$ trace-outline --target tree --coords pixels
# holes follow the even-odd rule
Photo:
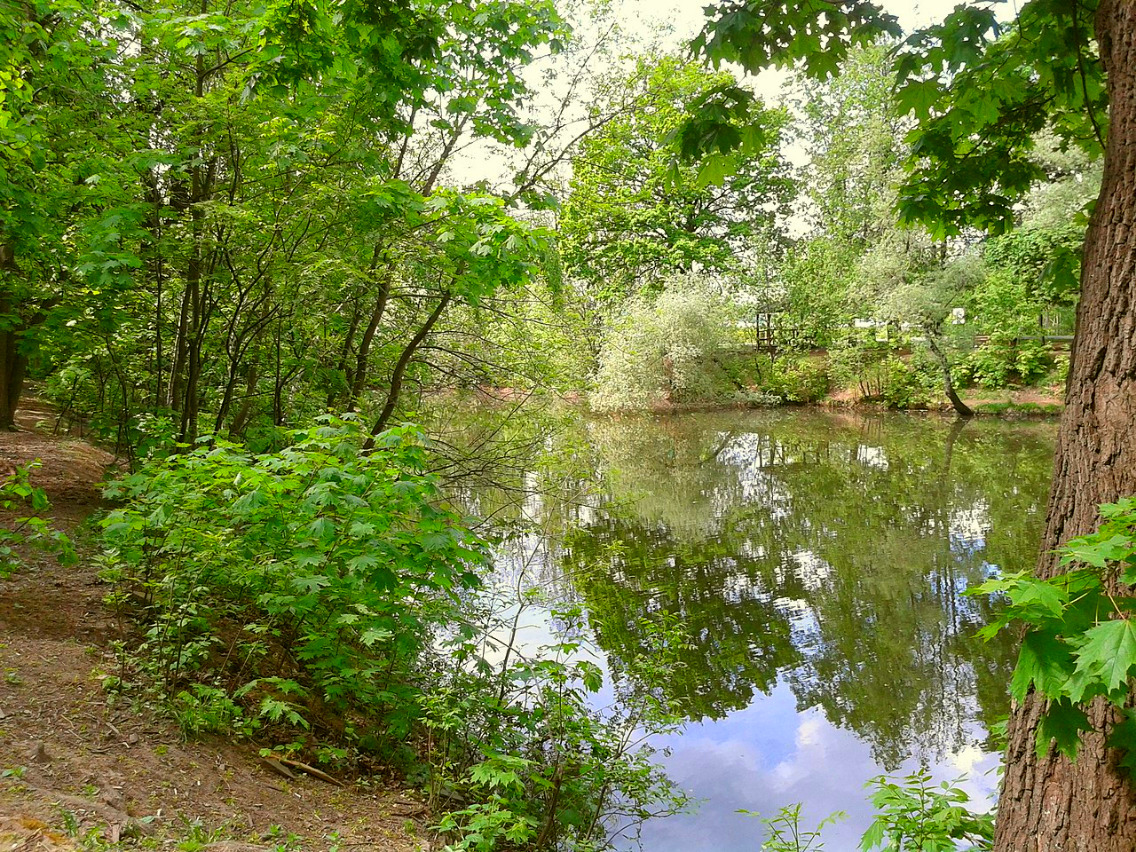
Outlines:
[[[946,333],[953,309],[961,303],[964,294],[981,276],[981,268],[974,258],[964,257],[943,263],[940,256],[937,261],[918,263],[914,252],[890,253],[886,245],[882,251],[869,253],[860,271],[874,268],[875,274],[891,278],[890,287],[877,304],[878,314],[892,323],[911,325],[922,337],[941,372],[943,390],[955,411],[962,417],[971,417],[974,413],[960,398],[954,387]]]
[[[666,277],[700,268],[715,272],[737,271],[755,245],[778,241],[780,218],[793,192],[787,166],[777,149],[786,115],[751,103],[747,117],[759,128],[762,143],[740,156],[732,173],[717,184],[700,178],[696,167],[684,166],[675,175],[667,138],[679,129],[687,109],[716,89],[736,84],[729,73],[709,73],[695,64],[672,57],[640,57],[630,73],[615,73],[602,82],[593,111],[610,118],[583,142],[574,161],[570,191],[558,224],[559,240],[566,273],[588,283],[602,301],[616,301],[646,289],[657,289]]]
[[[892,72],[892,59],[884,44],[853,49],[841,64],[839,76],[823,81],[800,74],[795,86],[800,89],[798,135],[810,161],[803,169],[802,194],[808,197],[811,229],[788,253],[781,271],[787,313],[792,325],[805,330],[818,345],[826,345],[856,318],[867,316],[856,298],[859,262],[866,251],[894,231],[893,207],[905,149],[903,123],[895,114],[889,78]]]
[[[540,235],[507,206],[544,176],[542,160],[504,197],[476,189],[459,192],[445,185],[454,152],[476,139],[523,149],[534,133],[521,108],[528,89],[521,75],[537,49],[557,50],[566,31],[550,2],[324,2],[216,4],[213,0],[156,4],[35,0],[0,5],[0,349],[0,428],[11,428],[25,370],[48,379],[48,391],[128,451],[142,439],[139,424],[169,440],[220,432],[269,440],[274,431],[330,408],[375,408],[375,430],[388,426],[431,338],[454,305],[476,305],[499,289],[521,287],[535,270]]]
[[[102,184],[95,175],[104,170],[113,175],[119,169],[108,166],[124,153],[117,145],[122,136],[100,139],[97,129],[103,120],[113,120],[113,101],[108,95],[106,69],[116,50],[105,25],[83,30],[76,14],[76,3],[26,3],[0,5],[0,176],[0,429],[12,429],[29,363],[45,341],[75,319],[80,289],[73,275],[77,253],[99,263],[99,274],[92,308],[120,285],[125,262],[106,241],[108,227],[103,212],[114,205],[114,178]],[[72,227],[78,215],[88,218],[88,227],[80,231]]]
[[[960,5],[940,24],[909,36],[898,53],[898,97],[920,123],[914,134],[912,172],[898,206],[905,217],[929,221],[944,234],[969,224],[1002,231],[1012,220],[1012,204],[1040,174],[1028,155],[1036,133],[1048,125],[1068,144],[1104,148],[1103,186],[1085,238],[1076,331],[1038,577],[1051,577],[1062,570],[1054,553],[1059,545],[1096,527],[1098,505],[1136,491],[1136,349],[1131,340],[1136,317],[1136,247],[1130,239],[1136,216],[1136,5],[1121,0],[1033,0],[1022,5],[1013,24],[1000,28],[991,5]],[[1038,754],[1034,737],[1045,703],[1034,693],[1012,711],[995,849],[1130,850],[1136,842],[1136,793],[1116,750],[1107,745],[1116,714],[1098,697],[1089,710],[1091,725],[1075,763],[1051,747]],[[829,74],[850,46],[899,29],[895,19],[865,0],[839,0],[829,3],[750,2],[715,7],[695,47],[718,60],[736,60],[750,68],[801,61],[811,74]]]

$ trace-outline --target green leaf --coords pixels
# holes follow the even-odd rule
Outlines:
[[[1036,747],[1039,756],[1043,756],[1053,741],[1059,751],[1071,759],[1075,758],[1080,744],[1079,732],[1092,730],[1086,715],[1079,705],[1067,700],[1051,702],[1038,727]]]
[[[364,630],[360,638],[360,642],[365,646],[370,647],[379,642],[385,642],[392,638],[394,634],[390,630],[372,627]]]
[[[1053,618],[1059,618],[1068,599],[1064,590],[1044,580],[1020,580],[1009,591],[1010,602],[1015,608],[1023,610],[1036,610]],[[1029,621],[1028,615],[1023,613],[1020,617],[1024,617]]]
[[[1039,692],[1050,698],[1059,698],[1074,668],[1071,648],[1053,632],[1030,631],[1024,638],[1012,679],[1010,689],[1011,696],[1017,703],[1024,700],[1032,683]]]
[[[1064,554],[1063,562],[1085,563],[1101,569],[1108,567],[1110,563],[1119,562],[1133,555],[1134,541],[1126,536],[1114,535],[1104,540],[1098,540],[1093,537],[1085,537],[1073,540],[1063,550]]]
[[[321,575],[311,575],[304,577],[296,577],[292,579],[292,585],[301,591],[310,592],[314,592],[321,588],[325,588],[330,585],[331,581],[328,577]]]
[[[1077,670],[1094,675],[1103,681],[1107,690],[1111,692],[1127,682],[1129,672],[1136,663],[1136,628],[1130,620],[1117,618],[1098,625],[1085,633],[1075,653],[1077,660]]]
[[[942,96],[942,91],[937,79],[910,81],[897,90],[896,95],[897,108],[904,113],[914,113],[917,118],[926,120],[931,114],[932,110]]]

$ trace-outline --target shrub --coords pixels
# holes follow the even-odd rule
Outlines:
[[[590,403],[597,412],[642,409],[664,401],[681,402],[713,401],[720,398],[723,377],[719,356],[730,351],[735,345],[733,334],[736,311],[712,282],[693,276],[671,280],[656,298],[641,297],[631,300],[620,316],[613,320],[603,337]]]
[[[868,336],[852,332],[828,349],[828,367],[833,383],[839,387],[857,390],[861,399],[880,399],[883,395],[886,371],[883,365],[890,352],[890,344],[878,342]]]
[[[865,852],[876,850],[883,852],[964,852],[980,852],[993,848],[994,812],[975,813],[969,809],[970,797],[961,787],[963,779],[935,784],[927,770],[918,770],[902,778],[882,776],[871,779],[867,786],[873,790],[870,799],[876,811],[875,818],[862,837],[859,848]],[[775,817],[762,819],[768,835],[761,848],[765,852],[823,852],[822,829],[847,815],[841,811],[824,818],[814,829],[801,824],[801,805],[784,806]],[[744,814],[758,816],[743,809]]]
[[[815,402],[823,398],[829,391],[829,378],[827,373],[818,362],[810,358],[791,355],[784,355],[772,361],[764,373],[760,385],[761,391],[781,399],[786,402],[803,404]]]
[[[645,640],[644,655],[626,661],[612,686],[616,702],[596,702],[604,673],[585,654],[583,614],[579,608],[552,611],[553,642],[523,651],[514,644],[521,610],[538,600],[535,592],[516,602],[498,601],[479,632],[455,636],[452,648],[456,662],[430,692],[426,713],[431,802],[440,807],[449,797],[468,803],[443,815],[434,829],[448,835],[453,850],[556,849],[589,852],[619,848],[613,828],[627,829],[649,816],[684,811],[690,800],[654,765],[647,738],[676,730],[684,717],[669,706],[654,687],[666,669],[677,665],[680,650],[691,647],[680,626],[674,621],[640,621]],[[496,667],[488,664],[483,653],[488,640],[502,658]]]
[[[829,369],[834,381],[840,386],[858,391],[861,400],[883,402],[890,408],[901,409],[925,407],[942,396],[942,380],[939,368],[923,346],[916,346],[909,356],[902,355],[893,342],[883,343],[861,337],[850,337],[830,351]]]
[[[1070,360],[1068,353],[1061,353],[1054,356],[1052,368],[1045,380],[1046,385],[1057,386],[1064,388],[1067,382]]]
[[[62,564],[73,564],[77,559],[73,544],[67,535],[54,528],[43,516],[50,507],[46,493],[30,483],[30,472],[41,464],[37,459],[29,465],[17,468],[9,478],[0,481],[0,515],[5,516],[5,523],[0,526],[0,578],[5,577],[22,566],[21,550],[31,547],[55,553]]]
[[[975,381],[981,386],[990,389],[1002,388],[1012,383],[1030,384],[1041,380],[1054,364],[1052,353],[1038,341],[1018,341],[1002,338],[993,338],[974,352],[969,358]]]
[[[939,366],[933,362],[924,348],[918,348],[907,359],[893,354],[886,359],[883,365],[884,375],[881,398],[890,408],[901,409],[923,408],[942,398],[942,380]]]
[[[969,796],[959,785],[960,781],[934,784],[927,770],[919,770],[901,779],[879,776],[868,783],[875,789],[870,799],[877,812],[875,819],[864,835],[861,846],[863,850],[988,850],[992,848],[994,825],[994,813],[975,814],[967,808]]]
[[[171,458],[148,462],[138,473],[109,487],[107,495],[126,502],[103,521],[105,576],[116,583],[115,601],[124,606],[141,604],[145,627],[141,650],[148,670],[167,693],[179,695],[177,710],[208,728],[237,717],[229,702],[270,723],[306,728],[315,714],[344,719],[348,735],[354,718],[382,719],[402,736],[419,701],[410,677],[435,625],[447,618],[458,590],[478,584],[473,568],[486,560],[484,546],[454,515],[434,505],[438,489],[425,471],[422,436],[410,429],[393,429],[381,435],[374,453],[361,452],[363,433],[357,421],[325,417],[318,427],[292,433],[293,444],[277,452],[253,455],[237,445],[217,440]]]

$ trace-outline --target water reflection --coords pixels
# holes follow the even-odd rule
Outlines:
[[[567,505],[545,496],[524,510],[554,532],[546,574],[567,578],[590,612],[596,638],[614,672],[645,647],[641,620],[674,616],[686,625],[692,645],[662,683],[643,685],[662,690],[696,722],[677,740],[670,768],[677,779],[711,801],[700,817],[649,831],[647,849],[755,848],[758,825],[730,823],[750,840],[733,846],[716,833],[710,846],[693,842],[717,810],[792,802],[791,789],[811,787],[814,806],[864,811],[861,782],[872,774],[918,762],[951,775],[963,765],[989,766],[982,743],[992,723],[1005,714],[1012,649],[1005,643],[982,644],[972,634],[989,616],[988,603],[960,593],[998,567],[1013,571],[1033,565],[1051,470],[1054,429],[1050,424],[969,422],[900,416],[866,418],[811,412],[732,413],[589,421],[558,457],[557,482],[578,496]],[[815,751],[819,742],[831,751],[822,767]],[[481,491],[481,510],[494,499]]]
[[[830,722],[853,731],[870,744],[876,760],[890,770],[911,754],[932,760],[966,745],[970,719],[992,720],[1004,712],[1011,649],[974,640],[974,628],[987,620],[986,602],[959,595],[968,585],[986,577],[994,565],[1015,571],[1033,564],[1051,463],[1051,429],[1045,426],[949,422],[901,417],[867,420],[808,414],[787,416],[704,415],[589,424],[589,431],[612,502],[594,521],[567,533],[565,561],[594,618],[598,640],[615,664],[641,647],[634,627],[642,617],[663,611],[678,616],[688,626],[695,646],[665,688],[698,720],[746,707],[757,693],[767,693],[781,676],[789,682],[799,708],[822,707]]]

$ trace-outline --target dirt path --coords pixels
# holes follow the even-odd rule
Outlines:
[[[108,842],[119,846],[233,852],[260,849],[408,852],[430,848],[422,838],[424,810],[412,793],[398,789],[389,778],[341,788],[302,775],[290,780],[270,771],[252,745],[216,739],[185,742],[173,723],[103,687],[118,669],[112,643],[121,633],[102,601],[106,590],[92,564],[88,545],[78,567],[64,569],[46,555],[31,556],[28,567],[0,583],[0,852],[66,849],[107,849]],[[54,523],[75,536],[83,552],[84,522],[99,505],[99,484],[113,457],[79,440],[25,431],[0,434],[0,472],[38,457],[44,461],[31,480],[49,493]],[[27,429],[43,418],[33,412],[21,424]]]

